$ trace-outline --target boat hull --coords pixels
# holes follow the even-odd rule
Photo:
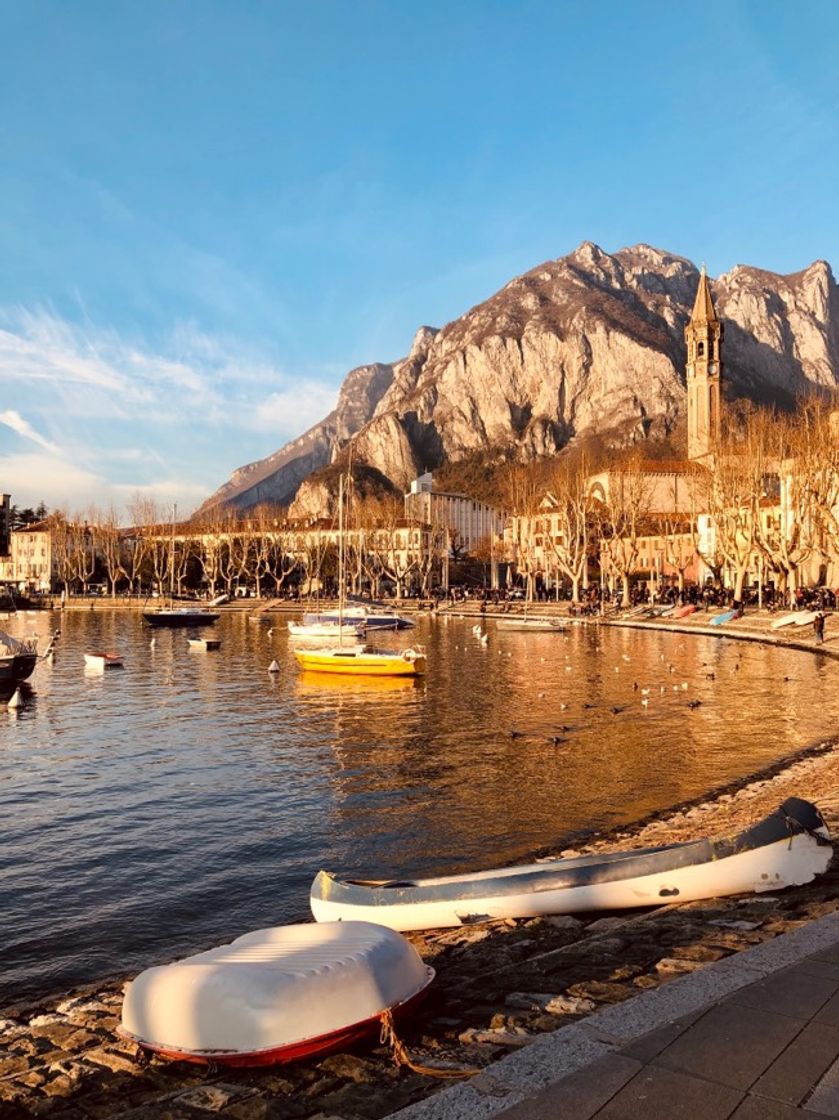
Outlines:
[[[0,683],[22,682],[28,679],[34,670],[37,660],[37,653],[28,653],[8,656],[0,656]]]
[[[359,919],[377,922],[399,931],[453,927],[477,921],[546,916],[552,914],[634,908],[779,889],[808,882],[826,869],[833,855],[826,828],[815,806],[792,798],[773,816],[729,840],[703,840],[664,848],[604,854],[423,881],[374,884],[340,880],[321,870],[311,887],[311,910],[317,921]]]
[[[341,619],[346,624],[358,623],[364,625],[369,629],[382,630],[400,630],[414,627],[414,622],[397,615],[384,613],[378,614],[369,611],[365,608],[356,608],[350,607],[341,612],[326,612],[306,617],[306,621],[310,619],[319,621],[336,623]]]
[[[791,625],[798,626],[811,625],[816,617],[817,611],[804,610],[791,613],[773,621],[770,627],[774,631]]]
[[[87,667],[104,669],[109,668],[123,668],[123,659],[119,654],[111,652],[92,652],[84,654],[85,663]]]
[[[386,1011],[395,1017],[406,1015],[423,997],[434,976],[411,945],[397,934],[370,923],[336,923],[322,926],[308,924],[256,931],[229,944],[166,966],[146,970],[126,987],[120,1034],[146,1050],[171,1059],[233,1067],[260,1066],[288,1062],[341,1049],[376,1032]]]
[[[566,630],[566,623],[560,620],[550,619],[500,618],[495,620],[497,629],[512,632],[562,632]]]
[[[157,628],[168,627],[198,627],[214,624],[218,619],[220,614],[207,611],[171,610],[163,610],[143,612],[143,618],[150,625]]]
[[[347,649],[329,650],[314,650],[294,649],[294,655],[302,669],[325,673],[372,676],[418,676],[426,671],[426,658],[420,654],[415,654],[412,659],[405,656],[408,651],[402,653],[384,654]]]

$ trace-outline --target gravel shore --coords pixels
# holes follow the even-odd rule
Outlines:
[[[474,1070],[552,1030],[586,1016],[600,1006],[618,1002],[839,909],[839,867],[835,863],[815,882],[771,897],[758,895],[662,907],[647,911],[489,923],[410,937],[422,955],[437,971],[437,979],[425,1008],[403,1035],[412,1058],[420,1064]],[[0,1012],[0,1120],[46,1116],[70,1120],[195,1120],[213,1115],[246,1120],[375,1120],[435,1091],[443,1082],[395,1065],[387,1048],[373,1045],[305,1064],[264,1070],[211,1072],[185,1063],[137,1062],[135,1050],[116,1037],[125,977]],[[827,741],[735,786],[714,791],[701,800],[599,837],[563,854],[656,845],[736,832],[766,815],[792,794],[817,803],[835,837],[839,833],[839,742]],[[767,620],[748,620],[756,639],[769,637]]]

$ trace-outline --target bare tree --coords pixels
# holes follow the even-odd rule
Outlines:
[[[585,582],[589,552],[591,523],[594,504],[587,485],[590,469],[587,460],[583,458],[573,463],[557,463],[549,478],[550,492],[543,504],[543,547],[561,573],[571,582],[573,603],[580,602],[580,585]]]
[[[754,563],[760,502],[769,469],[764,424],[748,416],[741,439],[735,431],[727,431],[719,443],[713,467],[707,474],[705,500],[713,526],[714,549],[719,549],[733,581],[734,603],[741,603],[746,576]],[[710,565],[710,559],[703,554],[703,558]]]
[[[525,576],[528,601],[533,599],[536,562],[535,535],[535,523],[543,491],[536,477],[534,470],[520,463],[514,463],[509,466],[504,477],[503,486],[505,503],[511,514],[511,534],[512,560],[518,573]]]
[[[651,487],[649,478],[637,453],[632,453],[609,470],[608,491],[604,502],[595,504],[595,518],[601,549],[601,563],[611,577],[620,580],[624,607],[630,602],[630,575],[637,567],[639,555],[639,542],[650,505]]]
[[[121,578],[128,578],[123,534],[120,528],[119,519],[112,503],[107,510],[97,515],[99,549],[110,586],[111,598],[115,597],[117,584]]]

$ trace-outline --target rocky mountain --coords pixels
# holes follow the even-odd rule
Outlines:
[[[579,436],[600,433],[628,442],[672,431],[686,407],[684,331],[700,277],[691,261],[642,244],[610,254],[588,241],[569,255],[536,267],[440,330],[420,328],[408,357],[395,363],[360,367],[347,374],[336,408],[326,419],[269,458],[242,468],[204,505],[231,504],[244,509],[261,501],[288,502],[308,475],[335,460],[352,438],[354,456],[375,468],[400,489],[422,470],[487,449],[528,458],[552,454]],[[725,322],[724,377],[727,395],[786,404],[815,388],[839,385],[839,288],[826,261],[817,261],[801,272],[784,276],[740,264],[711,284],[718,313]]]

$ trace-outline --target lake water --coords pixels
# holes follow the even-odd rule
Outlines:
[[[21,997],[68,989],[72,984],[125,973],[225,941],[245,931],[307,917],[309,883],[319,867],[371,877],[447,873],[514,861],[696,796],[833,733],[839,713],[836,662],[818,656],[708,638],[578,625],[563,634],[496,634],[482,647],[468,620],[424,618],[415,631],[383,638],[381,644],[426,643],[430,670],[420,682],[337,679],[300,673],[291,655],[284,617],[258,623],[244,613],[229,613],[205,633],[222,638],[220,651],[192,651],[182,630],[152,632],[131,612],[66,612],[65,616],[31,614],[0,624],[18,636],[40,632],[42,650],[54,625],[62,628],[54,661],[38,663],[24,708],[0,714],[0,1008]],[[100,648],[120,650],[126,668],[96,673],[85,668],[83,653]],[[266,671],[275,657],[281,673]]]

